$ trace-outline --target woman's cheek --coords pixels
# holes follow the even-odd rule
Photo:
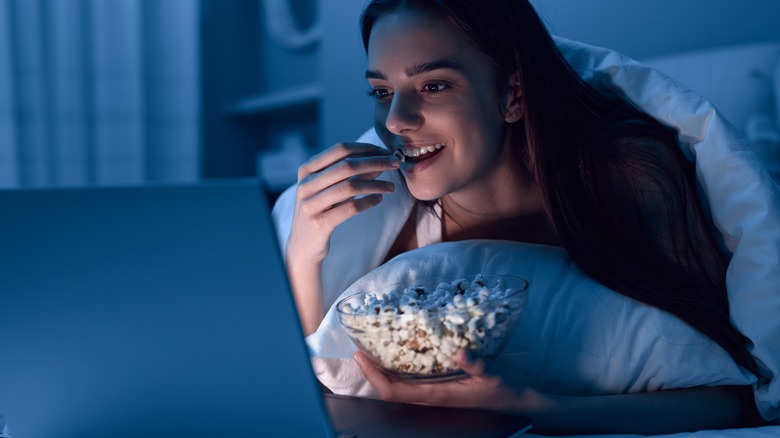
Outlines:
[[[391,135],[386,125],[387,115],[387,111],[381,105],[377,104],[374,110],[374,128],[377,134],[382,141],[386,144],[390,144]]]

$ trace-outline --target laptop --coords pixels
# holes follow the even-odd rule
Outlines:
[[[313,373],[270,217],[266,195],[255,180],[179,185],[89,188],[0,190],[0,411],[13,438],[62,437],[293,436],[298,437],[379,436],[513,436],[530,428],[530,420],[516,415],[408,405],[324,394]]]

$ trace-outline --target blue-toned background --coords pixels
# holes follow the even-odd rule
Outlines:
[[[297,165],[308,155],[335,142],[354,139],[371,125],[370,108],[362,75],[365,66],[356,23],[364,0],[0,0],[0,187],[109,184],[135,184],[153,181],[194,181],[206,178],[247,177],[261,173],[273,192],[292,182]],[[616,49],[640,60],[666,54],[760,41],[780,41],[780,3],[776,0],[624,0],[534,0],[534,4],[555,34]]]

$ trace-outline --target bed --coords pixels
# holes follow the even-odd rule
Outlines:
[[[770,175],[775,157],[780,161],[780,136],[774,138],[780,99],[769,92],[738,90],[735,97],[722,92],[719,98],[731,118],[695,91],[659,71],[674,73],[674,58],[650,60],[655,70],[612,51],[561,39],[557,44],[583,78],[603,91],[619,93],[677,131],[684,154],[695,163],[701,190],[728,251],[732,254],[727,276],[732,322],[754,342],[750,352],[759,361],[762,376],[760,380],[736,366],[721,347],[668,315],[625,298],[586,278],[559,248],[500,241],[443,242],[408,252],[379,267],[381,261],[413,205],[408,196],[389,196],[379,206],[353,218],[333,234],[330,253],[324,262],[323,284],[325,307],[331,306],[320,328],[307,339],[318,378],[335,393],[376,397],[351,358],[354,347],[339,327],[332,307],[339,297],[373,282],[382,282],[408,275],[454,275],[467,272],[513,273],[531,279],[529,304],[501,360],[513,360],[540,389],[555,390],[561,388],[585,394],[650,390],[701,385],[753,384],[759,412],[775,425],[727,431],[702,431],[670,435],[682,438],[745,438],[780,437],[780,336],[780,299],[780,188]],[[764,45],[730,52],[731,56],[756,57],[759,67],[746,66],[747,81],[758,72],[767,79],[756,83],[771,91],[771,81],[780,84],[780,45]],[[282,249],[289,233],[294,195],[292,188],[279,197],[273,213]],[[706,53],[693,64],[710,68],[720,54]],[[576,317],[585,307],[601,316],[584,322]],[[359,141],[382,144],[371,129]],[[745,72],[736,70],[724,76],[729,80]],[[760,142],[765,148],[759,155],[753,148]],[[602,435],[619,438],[639,435]],[[548,312],[533,311],[533,305]]]

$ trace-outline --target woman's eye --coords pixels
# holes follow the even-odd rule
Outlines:
[[[426,84],[422,87],[424,92],[433,93],[438,93],[444,91],[450,86],[446,83],[442,82],[436,82],[434,83],[430,83]]]
[[[371,88],[368,92],[369,97],[371,97],[378,100],[381,100],[389,96],[390,94],[389,90],[381,88]]]

